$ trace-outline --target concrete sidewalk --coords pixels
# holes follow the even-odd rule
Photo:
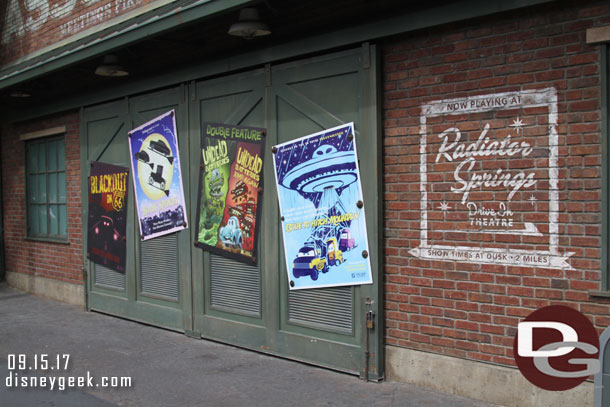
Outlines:
[[[0,405],[5,406],[188,406],[336,406],[491,407],[488,403],[448,395],[394,382],[367,383],[353,376],[207,341],[193,339],[181,334],[101,314],[84,312],[80,308],[18,292],[4,284],[0,284]],[[34,375],[39,382],[41,376],[55,377],[55,387],[59,386],[61,376],[87,376],[88,371],[99,386],[103,376],[131,377],[132,387],[118,389],[100,387],[58,390],[7,387],[8,361],[10,354],[26,354],[28,367],[34,365],[34,355],[47,354],[53,367],[57,364],[56,355],[69,354],[68,370],[39,371],[12,371],[13,383],[24,378],[29,382]]]

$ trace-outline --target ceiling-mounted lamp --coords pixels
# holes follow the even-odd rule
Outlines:
[[[120,77],[129,75],[129,72],[119,64],[118,56],[109,54],[104,56],[102,64],[97,67],[94,74],[101,76],[114,77]]]
[[[260,20],[259,14],[257,8],[245,8],[240,10],[238,22],[232,24],[229,29],[228,34],[241,37],[247,39],[251,39],[255,37],[268,35],[272,33],[267,25]]]

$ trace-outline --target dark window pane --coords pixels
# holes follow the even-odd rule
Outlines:
[[[57,203],[58,201],[58,173],[50,173],[48,177],[49,182],[48,187],[49,204],[50,203]]]
[[[48,161],[48,166],[47,170],[50,171],[55,171],[57,168],[57,147],[59,143],[59,140],[55,141],[52,141],[47,144],[48,148],[48,155],[47,153]]]
[[[38,203],[46,203],[47,199],[47,190],[46,179],[47,175],[46,174],[43,174],[36,176],[38,180],[37,179],[38,185]]]
[[[66,203],[66,187],[65,174],[66,173],[62,172],[58,174],[58,202],[61,203]]]
[[[29,234],[32,235],[38,235],[40,232],[39,224],[38,211],[38,207],[35,205],[30,205],[28,209],[29,227]]]
[[[67,220],[66,205],[59,205],[59,234],[62,235],[66,236],[67,234]]]
[[[37,207],[38,211],[39,229],[39,234],[41,235],[45,235],[48,233],[47,224],[48,219],[47,218],[47,209],[46,205],[38,205]]]
[[[46,154],[45,143],[40,143],[38,146],[38,172],[41,172],[46,170]]]
[[[36,203],[38,200],[38,176],[34,175],[28,175],[27,184],[28,195],[28,199],[29,203]]]
[[[65,149],[64,140],[62,137],[62,139],[58,141],[57,150],[57,169],[61,171],[65,171]]]
[[[56,205],[49,205],[49,229],[48,233],[51,235],[58,235],[59,233],[59,219],[58,206]]]

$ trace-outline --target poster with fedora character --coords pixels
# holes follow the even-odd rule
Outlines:
[[[187,228],[187,219],[182,180],[175,117],[175,111],[171,110],[129,132],[129,144],[133,178],[141,239],[145,240],[182,230]]]

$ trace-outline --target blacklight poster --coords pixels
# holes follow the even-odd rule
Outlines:
[[[126,240],[127,204],[129,172],[128,168],[97,162],[91,162],[88,197],[88,220],[87,255],[90,261],[121,273],[125,273],[126,255]]]

